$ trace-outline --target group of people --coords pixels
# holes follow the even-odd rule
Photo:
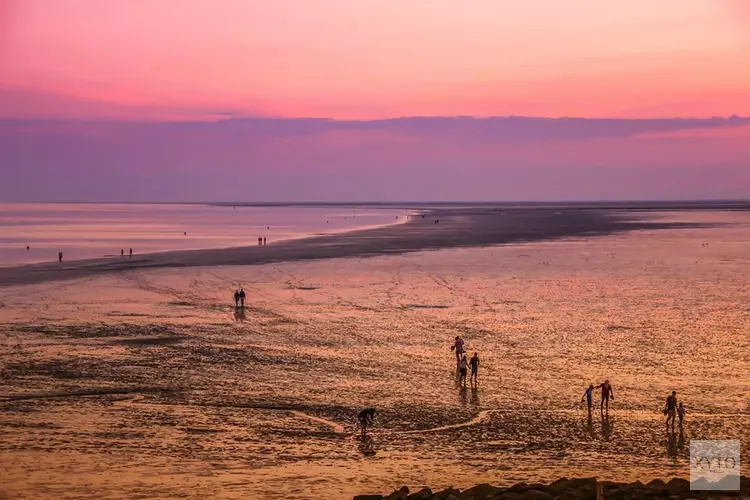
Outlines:
[[[591,417],[593,391],[597,389],[601,389],[601,398],[600,411],[603,415],[608,413],[608,409],[609,399],[614,400],[613,390],[609,380],[605,380],[602,384],[595,386],[591,383],[582,396],[581,402],[586,401],[589,417]],[[677,391],[673,391],[667,398],[663,412],[666,417],[666,427],[673,426],[679,418],[679,426],[683,425],[686,410],[682,402],[677,402]]]
[[[478,380],[479,357],[477,352],[467,361],[464,341],[460,336],[456,336],[450,350],[455,351],[457,367],[458,379],[465,387],[468,369],[472,369],[470,379],[472,387],[476,387]],[[612,386],[608,379],[598,385],[590,384],[581,398],[581,403],[586,402],[590,421],[593,401],[593,392],[598,389],[601,393],[600,411],[603,416],[608,415],[609,399],[615,400]],[[673,428],[678,419],[680,428],[682,428],[686,411],[682,402],[677,402],[677,392],[673,391],[667,398],[663,412],[667,418],[666,423],[668,429],[671,423]],[[376,410],[372,408],[366,408],[358,414],[362,438],[366,437],[367,428],[372,425]]]
[[[465,385],[467,376],[468,368],[471,367],[471,385],[476,386],[478,382],[478,370],[480,362],[477,351],[467,362],[466,353],[464,347],[464,340],[459,336],[455,336],[454,343],[451,348],[454,352],[455,350],[459,383]]]
[[[131,247],[129,250],[129,256],[132,257],[133,253],[133,251]],[[121,257],[124,257],[125,254],[124,249],[121,249]]]
[[[243,288],[239,288],[241,289],[235,290],[234,295],[235,308],[244,308],[245,299],[246,295]]]

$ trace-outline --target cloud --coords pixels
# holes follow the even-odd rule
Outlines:
[[[159,122],[72,120],[0,120],[1,171],[0,200],[173,201],[216,201],[499,200],[726,197],[750,197],[750,145],[746,133],[750,124],[749,118],[637,120],[503,117],[484,119],[465,117],[413,117],[389,120],[351,121],[320,119],[241,118],[210,121]]]

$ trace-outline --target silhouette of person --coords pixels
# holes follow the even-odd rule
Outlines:
[[[240,298],[239,291],[237,290],[235,290],[234,295],[235,308],[239,307],[239,302]]]
[[[59,262],[62,262],[63,260],[63,252],[59,252],[58,254]]]
[[[455,345],[451,346],[451,350],[455,350],[457,363],[458,365],[464,352],[464,341],[459,337],[461,336],[456,336],[454,340],[454,344]]]
[[[475,352],[473,357],[470,359],[471,375],[471,383],[476,386],[478,377],[478,369],[480,362],[477,351]]]
[[[467,365],[467,361],[465,356],[462,356],[459,363],[459,370],[460,380],[463,386],[465,387],[466,383],[467,371],[468,366]]]
[[[259,237],[258,240],[258,244],[261,245],[262,245],[262,237]]]
[[[266,245],[266,237],[263,237],[263,245]]]
[[[244,307],[246,294],[243,288],[240,288],[239,293],[240,307]]]
[[[594,389],[594,385],[590,383],[590,385],[582,397],[581,402],[583,402],[585,398],[587,405],[589,418],[591,418],[592,400],[592,394]]]
[[[666,424],[667,428],[671,423],[674,428],[676,418],[677,404],[677,391],[672,391],[671,395],[667,397],[665,405],[665,414],[667,415]]]
[[[124,255],[124,249],[121,249],[121,257],[125,256]]]
[[[609,380],[606,380],[595,388],[601,389],[601,401],[600,412],[605,413],[605,408],[608,415],[608,405],[610,397],[614,400],[614,397],[612,387],[609,382]]]
[[[30,249],[30,248],[27,244],[26,249],[28,252]]]
[[[129,250],[129,256],[132,257],[133,253],[133,251],[131,247]]]
[[[367,408],[358,413],[358,419],[360,424],[361,430],[361,437],[366,439],[366,434],[368,426],[372,426],[374,417],[376,410],[373,408]]]

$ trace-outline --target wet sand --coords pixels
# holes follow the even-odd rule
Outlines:
[[[399,254],[432,249],[465,248],[556,239],[568,237],[602,235],[628,231],[685,227],[690,224],[650,220],[643,212],[637,213],[633,211],[675,209],[684,205],[612,204],[578,205],[566,204],[562,205],[523,205],[444,207],[420,207],[426,212],[425,216],[412,216],[408,222],[372,229],[351,231],[345,233],[278,242],[267,246],[253,246],[206,250],[178,251],[112,258],[57,262],[14,267],[0,268],[0,286],[39,283],[53,280],[83,278],[105,273],[173,267],[252,265],[292,261]],[[700,209],[726,209],[725,205],[695,204]],[[734,209],[748,209],[744,204],[734,204]]]
[[[459,248],[391,255],[236,266],[144,268],[0,288],[0,461],[4,472],[0,492],[11,498],[348,498],[366,492],[389,492],[401,485],[468,488],[479,483],[551,482],[562,476],[628,481],[687,476],[690,439],[740,439],[743,461],[749,461],[750,325],[747,242],[750,237],[750,215],[743,213],[654,214],[650,222],[673,227],[482,248]],[[478,388],[458,384],[450,344],[455,335],[463,336],[470,352],[478,351],[482,361]],[[585,386],[610,378],[616,394],[608,418],[595,411],[590,421],[579,403]],[[670,390],[677,390],[689,411],[684,428],[667,432],[660,409]],[[379,408],[370,441],[357,439],[356,413],[367,405]],[[231,307],[231,292],[241,284],[249,294],[247,308]]]

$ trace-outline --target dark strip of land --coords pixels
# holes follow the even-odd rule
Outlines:
[[[344,233],[277,242],[267,246],[253,246],[218,249],[163,252],[133,257],[120,257],[27,265],[0,269],[0,286],[31,284],[57,280],[75,279],[128,270],[179,267],[250,265],[306,260],[385,255],[436,249],[476,247],[577,237],[604,235],[627,231],[695,227],[699,225],[660,221],[643,214],[650,206],[640,204],[622,205],[588,204],[584,205],[556,204],[552,205],[485,205],[429,207],[423,215],[415,215],[406,223]],[[649,208],[657,211],[699,209],[708,210],[747,210],[750,205],[738,203],[702,204],[698,207],[690,207],[683,204],[667,205],[661,203]]]

